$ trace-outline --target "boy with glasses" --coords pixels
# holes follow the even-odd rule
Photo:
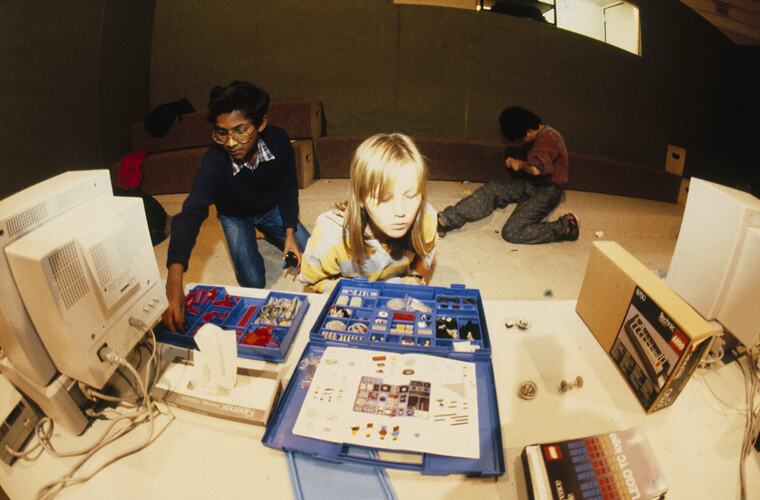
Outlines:
[[[181,212],[173,220],[167,262],[168,271],[166,288],[169,305],[163,319],[170,330],[182,330],[184,319],[184,300],[183,277],[201,225],[208,215],[210,205],[214,203],[225,235],[239,285],[245,287],[262,288],[266,285],[264,261],[258,249],[256,234],[257,228],[271,241],[283,250],[283,261],[290,252],[298,262],[290,271],[296,276],[309,234],[298,220],[298,189],[294,154],[289,138],[284,130],[267,124],[268,93],[248,82],[236,81],[225,87],[215,87],[210,91],[208,121],[213,125],[212,136],[214,143],[204,155],[190,193],[184,203]]]

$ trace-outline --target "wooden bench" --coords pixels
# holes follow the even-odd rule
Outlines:
[[[133,150],[144,149],[148,154],[143,166],[143,190],[151,195],[189,192],[203,154],[211,143],[211,126],[206,120],[206,112],[196,112],[184,116],[175,122],[163,138],[152,138],[141,123],[133,125],[131,129]],[[275,101],[269,105],[269,122],[284,129],[293,140],[299,184],[299,188],[304,188],[316,178],[348,178],[351,158],[356,148],[367,136],[322,136],[323,128],[322,103],[317,100]],[[569,155],[570,175],[569,189],[637,197],[676,203],[682,178],[659,167],[645,166],[571,151]],[[485,182],[491,180],[507,181],[510,177],[503,163],[504,144],[471,140],[414,138],[429,164],[429,176],[430,180]]]

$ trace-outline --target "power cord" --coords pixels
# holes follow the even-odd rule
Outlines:
[[[747,499],[746,490],[745,465],[746,458],[752,450],[760,432],[760,405],[756,404],[755,397],[758,391],[760,370],[758,363],[760,360],[760,344],[756,344],[737,359],[742,369],[745,381],[746,419],[745,430],[742,445],[740,459],[740,495],[742,500]]]
[[[92,401],[117,402],[119,406],[131,410],[125,413],[109,408],[102,411],[85,410],[85,414],[92,417],[110,419],[110,423],[93,444],[82,449],[62,452],[56,449],[52,442],[54,423],[49,417],[42,417],[35,427],[35,435],[38,441],[32,447],[21,453],[12,450],[6,446],[9,453],[22,460],[31,461],[36,460],[45,450],[57,457],[82,457],[68,472],[59,478],[44,485],[37,493],[37,499],[42,500],[52,498],[68,486],[85,482],[109,465],[146,447],[173,421],[173,414],[159,433],[154,435],[155,427],[154,419],[161,411],[150,396],[149,391],[160,362],[160,354],[155,334],[149,326],[135,318],[130,318],[130,325],[150,333],[151,344],[149,347],[151,354],[146,365],[144,376],[126,359],[106,346],[102,351],[105,360],[124,368],[132,375],[139,389],[139,394],[130,398],[121,398],[101,393],[84,384],[80,384],[83,394]],[[92,471],[78,477],[73,477],[93,456],[107,445],[116,441],[144,423],[149,423],[148,431],[143,441],[107,460]]]
[[[716,336],[709,342],[711,342],[710,346],[705,356],[700,362],[698,366],[700,368],[713,368],[718,362],[722,360],[725,354],[725,350],[726,342],[723,336]]]

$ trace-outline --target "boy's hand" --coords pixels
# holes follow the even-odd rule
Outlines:
[[[518,159],[510,157],[508,157],[505,161],[506,166],[516,172],[520,170],[522,166],[522,161]]]
[[[516,172],[521,171],[533,176],[537,176],[541,175],[541,171],[536,167],[523,160],[518,159],[510,157],[505,160],[506,165],[514,171]]]
[[[289,258],[288,254],[294,255],[297,262],[294,266],[288,265],[285,267],[285,275],[291,275],[294,280],[298,275],[300,271],[301,260],[302,254],[297,244],[294,233],[294,229],[290,228],[287,228],[283,251],[282,260],[288,264],[285,258]]]
[[[179,332],[184,329],[185,311],[185,297],[183,289],[183,276],[184,268],[182,264],[173,263],[169,268],[167,277],[166,288],[166,293],[168,301],[168,307],[163,314],[163,321],[170,331]]]

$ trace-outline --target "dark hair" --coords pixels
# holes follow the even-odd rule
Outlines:
[[[524,138],[528,131],[532,129],[538,129],[543,122],[539,116],[528,110],[518,106],[512,106],[504,109],[500,115],[499,120],[501,131],[505,139],[512,141],[518,140]]]
[[[270,99],[267,92],[246,81],[234,81],[226,87],[216,86],[210,92],[208,106],[208,122],[215,125],[218,115],[239,111],[257,127],[261,124],[264,117],[267,112]]]

